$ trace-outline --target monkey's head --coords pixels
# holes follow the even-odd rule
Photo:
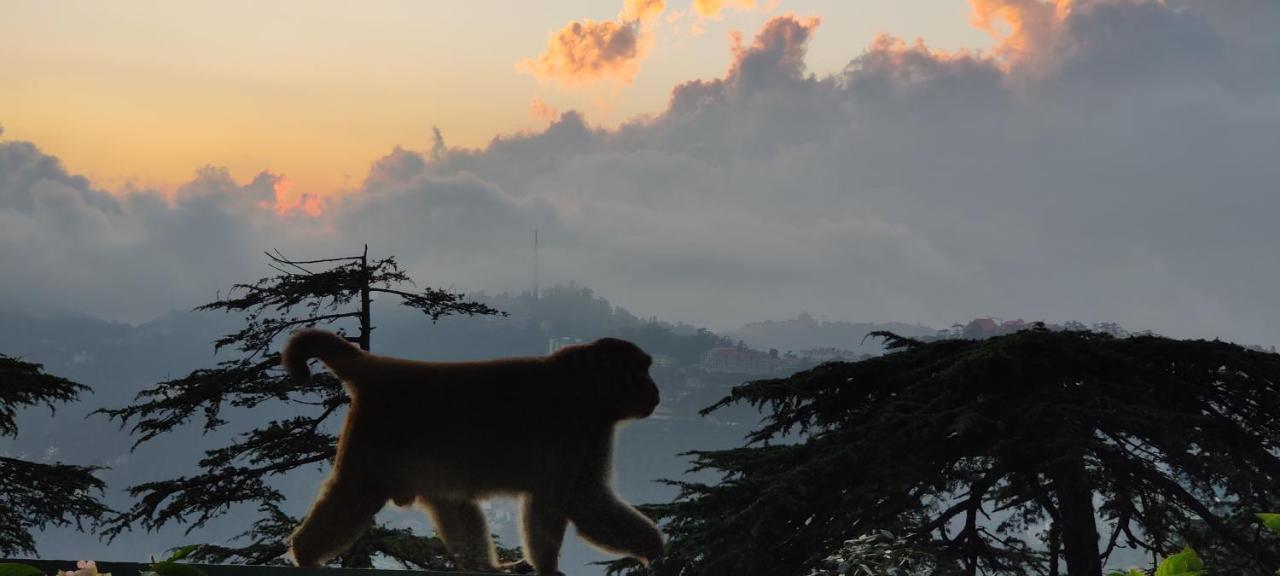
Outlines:
[[[635,344],[617,338],[603,338],[592,343],[564,348],[552,357],[564,366],[572,383],[579,387],[584,397],[596,400],[606,412],[618,420],[645,418],[652,414],[660,400],[659,389],[648,373],[653,359]]]

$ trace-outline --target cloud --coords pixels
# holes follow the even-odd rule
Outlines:
[[[974,26],[986,32],[998,41],[994,53],[1009,62],[1029,61],[1035,62],[1048,57],[1057,46],[1057,34],[1073,8],[1074,0],[1056,0],[1049,2],[1042,0],[970,0],[973,10],[971,22]]]
[[[654,19],[661,15],[665,8],[665,0],[625,0],[624,8],[619,17],[623,22],[642,22]]]
[[[616,21],[594,21],[586,19],[570,23],[552,35],[544,52],[538,58],[521,61],[519,68],[536,76],[568,83],[575,83],[597,80],[611,80],[627,84],[632,82],[639,69],[639,63],[646,56],[649,42],[643,27],[645,23],[658,17],[665,8],[665,0],[625,0],[624,8]]]
[[[560,224],[558,215],[546,200],[535,198],[516,198],[491,183],[465,172],[439,173],[417,153],[401,150],[376,162],[365,185],[358,194],[349,197],[332,224],[342,238],[356,238],[375,247],[395,247],[400,262],[425,273],[417,276],[420,281],[449,285],[460,280],[474,288],[503,286],[525,288],[528,282],[531,240],[534,228],[561,240],[571,236]]]
[[[605,79],[615,80],[624,83],[632,82],[638,70],[638,61],[644,57],[638,39],[638,22],[626,22],[582,20],[570,23],[552,36],[544,53],[535,60],[524,60],[521,65],[522,69],[542,78],[553,79],[568,83]]]
[[[0,142],[0,261],[6,262],[6,274],[0,284],[0,305],[68,308],[124,319],[146,319],[170,309],[185,309],[213,295],[220,285],[225,289],[227,273],[246,274],[246,264],[260,254],[266,237],[253,231],[269,222],[279,226],[271,206],[276,176],[264,173],[245,185],[236,184],[223,168],[202,168],[192,180],[169,195],[144,193],[118,198],[94,188],[87,179],[69,174],[55,157],[49,156],[28,142]]]
[[[723,10],[731,8],[741,10],[750,10],[755,9],[757,4],[755,0],[694,0],[693,5],[694,10],[701,16],[707,18],[717,18]]]
[[[804,70],[804,57],[808,41],[821,21],[816,16],[803,19],[788,16],[771,19],[758,34],[751,46],[745,47],[741,45],[740,35],[732,35],[734,59],[734,64],[729,73],[730,77],[753,76],[764,76],[778,74],[793,77],[799,76]]]
[[[286,177],[281,176],[272,183],[273,200],[260,203],[264,207],[271,207],[279,214],[284,215],[299,211],[313,217],[319,216],[325,212],[325,203],[317,194],[295,193],[293,182]]]
[[[681,116],[694,112],[703,104],[719,105],[724,97],[735,98],[739,95],[757,93],[763,85],[776,84],[780,81],[801,81],[804,71],[803,58],[808,42],[821,20],[815,17],[800,19],[789,15],[772,19],[766,23],[750,45],[743,46],[740,34],[734,33],[730,35],[733,58],[725,77],[712,80],[695,80],[677,86],[673,89],[667,115]]]
[[[531,100],[530,109],[532,114],[535,118],[552,121],[557,120],[560,116],[560,111],[554,107],[550,105],[540,98],[535,97]]]
[[[835,317],[922,320],[941,325],[986,313],[1057,319],[1110,320],[1182,335],[1224,335],[1275,343],[1280,334],[1254,313],[1270,306],[1261,287],[1280,279],[1247,263],[1268,258],[1263,247],[1274,240],[1260,214],[1280,209],[1280,200],[1263,192],[1280,174],[1264,153],[1276,146],[1278,92],[1267,70],[1279,62],[1271,37],[1238,13],[1222,26],[1215,4],[1100,1],[1068,4],[1017,2],[975,5],[975,21],[1007,35],[992,53],[935,51],[924,43],[882,36],[838,74],[815,78],[804,69],[803,54],[818,22],[792,17],[771,19],[751,42],[735,41],[733,64],[721,78],[690,81],[675,88],[666,112],[609,132],[573,123],[552,126],[546,133],[499,140],[483,152],[453,157],[453,163],[514,193],[549,197],[566,215],[569,229],[626,230],[625,241],[599,240],[597,250],[615,244],[615,258],[597,256],[604,267],[626,259],[649,271],[592,275],[603,293],[629,293],[648,306],[725,325],[772,294]],[[1259,19],[1273,18],[1274,7],[1258,4]],[[1230,33],[1225,26],[1243,27],[1249,34]]]
[[[264,247],[319,258],[369,242],[375,252],[396,254],[424,283],[473,290],[524,289],[531,279],[530,236],[540,230],[543,283],[577,281],[641,314],[730,328],[751,320],[792,316],[801,310],[831,318],[917,321],[939,326],[988,314],[1056,320],[1115,321],[1133,329],[1270,344],[1280,343],[1280,321],[1271,288],[1280,282],[1274,255],[1280,165],[1271,158],[1280,146],[1280,43],[1269,31],[1280,15],[1273,2],[1243,2],[1228,10],[1209,0],[1092,0],[1062,4],[1014,2],[976,4],[975,21],[1009,36],[989,52],[946,52],[885,35],[856,53],[841,72],[817,76],[804,67],[804,49],[820,29],[816,20],[782,15],[730,46],[734,60],[721,76],[675,86],[667,109],[612,129],[593,126],[575,111],[563,111],[542,130],[501,136],[480,149],[393,150],[373,166],[362,185],[314,219],[297,210],[281,215],[258,204],[273,199],[281,177],[269,173],[242,184],[215,170],[202,172],[171,201],[145,194],[113,199],[26,142],[0,142],[0,260],[24,273],[0,278],[0,296],[9,301],[53,303],[116,317],[190,307],[232,282],[259,277]]]

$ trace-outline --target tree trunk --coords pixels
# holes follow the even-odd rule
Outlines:
[[[360,293],[361,297],[359,345],[363,351],[370,351],[371,333],[371,309],[370,286],[371,281],[367,259],[367,243],[360,260],[361,272],[361,282]]]
[[[1098,548],[1098,534],[1092,497],[1092,489],[1089,484],[1082,455],[1072,455],[1067,457],[1050,472],[1059,506],[1060,536],[1065,558],[1068,576],[1101,576],[1102,568]]]
[[[1048,545],[1050,555],[1049,576],[1061,576],[1060,572],[1061,548],[1059,527],[1057,521],[1051,521],[1048,537],[1049,541]]]

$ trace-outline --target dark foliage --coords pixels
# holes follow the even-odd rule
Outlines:
[[[283,497],[271,480],[305,466],[320,466],[334,458],[336,438],[326,425],[349,400],[338,381],[321,369],[307,382],[295,382],[281,370],[275,344],[295,329],[345,320],[358,323],[358,332],[350,339],[368,351],[373,328],[369,321],[373,295],[386,294],[436,320],[447,315],[494,315],[502,312],[483,304],[466,300],[461,294],[430,288],[411,293],[397,288],[413,282],[392,257],[370,261],[366,250],[361,256],[295,262],[277,254],[267,254],[278,274],[250,284],[236,284],[228,295],[196,309],[244,314],[245,328],[215,340],[215,350],[232,347],[239,357],[142,391],[131,406],[100,411],[130,429],[138,445],[198,419],[207,433],[229,424],[222,416],[224,408],[253,409],[270,402],[291,405],[307,414],[272,421],[239,435],[230,445],[207,451],[195,475],[135,485],[128,492],[138,500],[130,509],[106,519],[104,533],[109,539],[137,526],[152,531],[171,523],[185,523],[189,533],[238,506],[254,504],[262,515],[238,540],[248,543],[240,548],[204,545],[189,557],[197,561],[278,565],[285,550],[284,539],[299,522],[278,509]],[[335,563],[349,567],[370,567],[373,554],[383,554],[406,565],[437,569],[449,567],[437,560],[440,540],[377,526]]]
[[[1059,558],[1073,575],[1097,575],[1117,546],[1124,545],[1167,555],[1188,543],[1205,553],[1207,563],[1236,566],[1240,573],[1270,573],[1280,561],[1275,539],[1264,533],[1251,514],[1280,508],[1280,357],[1216,341],[1181,341],[1151,336],[1119,338],[1092,332],[1053,332],[1040,328],[981,341],[951,340],[923,343],[882,333],[892,352],[856,363],[829,363],[787,378],[750,382],[704,412],[741,402],[765,409],[768,415],[741,449],[695,453],[695,469],[722,473],[720,483],[673,482],[682,490],[675,502],[648,507],[646,512],[662,519],[670,541],[667,557],[653,572],[662,575],[800,575],[849,539],[878,529],[908,536],[913,548],[934,553],[943,572],[1002,574],[1057,574]]]
[[[93,494],[102,492],[104,484],[93,475],[97,468],[62,464],[37,463],[9,457],[0,457],[0,554],[36,553],[32,531],[47,527],[74,524],[81,529],[110,512]],[[75,400],[87,387],[63,378],[43,373],[40,365],[0,355],[0,435],[17,436],[16,412],[18,407],[44,405],[52,411],[56,404]]]
[[[443,541],[436,537],[423,537],[408,530],[374,526],[367,535],[332,562],[344,566],[371,566],[374,555],[381,555],[398,561],[404,568],[426,570],[453,570],[457,568]],[[272,504],[259,510],[263,515],[241,539],[250,541],[246,545],[235,547],[212,545],[202,545],[194,551],[194,558],[206,563],[281,566],[290,565],[284,556],[288,548],[279,535],[290,533],[301,521],[284,513]],[[499,559],[505,562],[518,560],[520,556],[518,549],[498,548]]]

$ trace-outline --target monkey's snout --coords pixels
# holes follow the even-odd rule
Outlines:
[[[652,391],[650,400],[649,413],[651,414],[661,402],[659,390],[655,386]]]

